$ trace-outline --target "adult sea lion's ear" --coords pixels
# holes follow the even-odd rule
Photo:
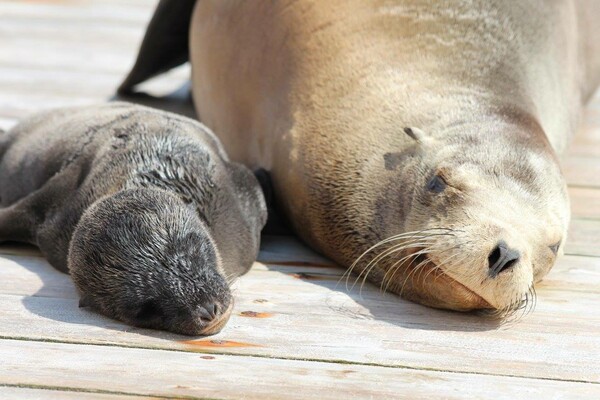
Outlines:
[[[410,137],[418,143],[423,143],[427,141],[428,140],[428,136],[421,130],[417,128],[413,127],[404,127],[404,132]]]

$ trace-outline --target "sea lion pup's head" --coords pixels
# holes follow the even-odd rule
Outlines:
[[[220,258],[209,232],[193,207],[183,202],[178,196],[160,189],[130,189],[98,200],[83,214],[72,237],[69,254],[69,270],[81,297],[81,304],[92,308],[105,315],[138,327],[160,329],[188,335],[205,335],[217,333],[226,323],[230,315],[233,302],[227,282],[221,273]]]
[[[523,133],[523,127],[502,121],[483,126],[459,126],[437,138],[416,128],[403,129],[412,142],[401,152],[384,154],[385,173],[376,186],[387,188],[376,201],[371,229],[381,229],[377,234],[376,245],[358,260],[354,268],[380,282],[385,289],[401,294],[408,299],[434,307],[458,310],[491,309],[492,313],[504,316],[533,303],[533,285],[548,273],[562,249],[569,220],[569,205],[565,182],[553,152],[544,136]]]

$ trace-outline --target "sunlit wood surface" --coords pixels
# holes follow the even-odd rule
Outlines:
[[[479,317],[429,309],[380,292],[376,287],[347,288],[342,278],[343,271],[288,237],[263,238],[263,249],[252,271],[235,285],[236,312],[223,332],[211,338],[190,338],[130,327],[78,308],[78,298],[69,277],[52,269],[35,248],[12,245],[0,245],[0,399],[99,399],[169,397],[234,399],[299,398],[325,399],[412,398],[600,399],[600,96],[596,97],[586,112],[583,127],[563,165],[570,184],[573,218],[565,255],[539,288],[536,311],[519,321],[501,326]],[[94,103],[108,99],[132,63],[155,1],[113,0],[84,1],[65,0],[59,1],[0,1],[0,127],[8,128],[26,114],[50,107]],[[146,87],[154,93],[163,94],[175,90],[187,79],[190,70],[184,66]]]

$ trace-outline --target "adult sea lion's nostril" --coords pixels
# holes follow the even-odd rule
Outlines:
[[[491,252],[488,258],[489,271],[489,275],[493,278],[502,272],[508,270],[516,265],[520,258],[520,252],[509,247],[504,241],[500,241],[497,245]]]

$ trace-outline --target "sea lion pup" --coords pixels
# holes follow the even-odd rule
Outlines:
[[[246,167],[229,161],[220,144],[211,132],[198,122],[172,114],[126,103],[110,103],[104,105],[62,109],[43,113],[26,119],[0,138],[0,241],[13,240],[35,244],[55,268],[71,275],[81,297],[81,306],[88,306],[105,315],[138,327],[161,329],[188,335],[205,335],[217,333],[228,320],[233,304],[228,282],[248,271],[258,254],[260,232],[266,220],[266,208],[258,182]]]
[[[557,160],[575,131],[583,102],[590,96],[600,79],[600,8],[597,1],[434,0],[283,0],[277,1],[199,0],[190,19],[189,45],[195,103],[200,119],[217,132],[232,159],[270,171],[277,200],[300,237],[316,249],[386,289],[426,305],[457,310],[492,309],[501,315],[521,307],[533,291],[533,284],[547,274],[564,245],[569,219],[569,204],[565,183]],[[171,66],[177,58],[162,49],[176,49],[172,42],[188,43],[187,35],[178,38],[169,19],[184,21],[185,2],[162,0],[146,36],[163,39],[152,44],[146,39],[135,66],[120,90],[129,92],[134,84]]]

